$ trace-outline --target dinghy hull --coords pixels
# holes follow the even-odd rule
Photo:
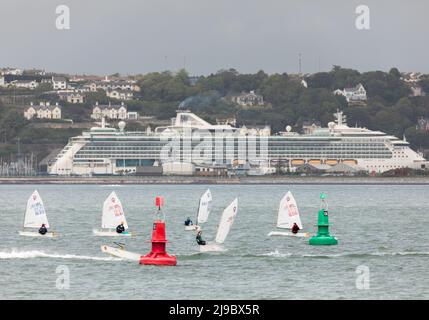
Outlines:
[[[190,226],[185,226],[185,231],[192,231],[197,229],[197,226],[196,225],[192,225]]]
[[[306,238],[310,237],[310,234],[306,232],[307,233],[299,233],[295,234],[291,232],[285,232],[273,231],[267,234],[269,235],[266,236],[285,236],[298,237],[302,237]]]
[[[34,232],[30,231],[19,231],[19,233],[21,236],[34,237],[38,237],[53,238],[58,237],[58,233],[52,232],[47,232],[47,233],[43,235],[35,231]]]
[[[141,257],[141,255],[137,253],[130,252],[120,248],[111,247],[106,245],[102,245],[101,247],[101,251],[115,257],[133,261],[139,261]]]
[[[228,250],[216,243],[210,243],[205,245],[200,245],[199,248],[200,252],[223,252]]]
[[[132,232],[127,232],[117,233],[116,231],[112,231],[96,230],[94,228],[93,233],[95,236],[110,237],[130,237],[134,236],[134,233]]]

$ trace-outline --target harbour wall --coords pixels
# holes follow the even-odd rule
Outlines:
[[[425,176],[419,177],[327,177],[298,177],[294,176],[248,177],[221,177],[206,177],[162,176],[147,177],[125,176],[93,177],[69,177],[47,176],[45,177],[0,177],[0,184],[108,184],[180,184],[216,184],[223,185],[246,184],[250,185],[255,184],[284,184],[288,185],[293,184],[346,184],[351,185],[380,184],[385,184],[392,185],[396,184],[423,185],[429,185],[429,177]]]

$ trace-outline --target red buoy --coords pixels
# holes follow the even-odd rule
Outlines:
[[[140,264],[147,265],[159,265],[174,266],[177,264],[177,260],[175,256],[170,256],[166,251],[166,244],[167,242],[166,237],[165,220],[165,216],[161,217],[161,209],[164,203],[162,197],[156,197],[156,206],[158,207],[157,218],[153,223],[152,240],[151,239],[152,247],[151,252],[145,256],[140,257]]]

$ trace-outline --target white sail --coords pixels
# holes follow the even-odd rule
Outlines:
[[[303,227],[300,218],[298,209],[297,204],[291,192],[289,190],[281,200],[279,206],[277,226],[279,228],[287,228],[291,229],[294,223],[296,223],[301,230]]]
[[[218,228],[218,229],[215,241],[220,244],[222,244],[225,240],[227,236],[234,221],[235,215],[236,217],[238,206],[238,199],[236,198],[223,212]]]
[[[49,225],[43,202],[36,189],[32,194],[28,200],[24,220],[24,228],[40,228],[44,223],[47,229]]]
[[[105,201],[103,206],[102,221],[102,228],[111,229],[115,228],[122,223],[127,230],[128,227],[122,205],[120,201],[115,192],[112,192]]]
[[[211,209],[212,197],[211,193],[209,189],[207,189],[207,191],[201,196],[200,200],[198,213],[197,220],[197,224],[203,223],[207,222],[209,214]]]

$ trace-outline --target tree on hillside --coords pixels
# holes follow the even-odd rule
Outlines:
[[[331,89],[333,86],[333,74],[329,72],[320,72],[312,75],[307,78],[306,80],[310,88],[320,88]]]
[[[412,147],[416,149],[425,148],[429,148],[429,133],[424,131],[418,130],[417,130],[415,126],[414,126],[407,128],[405,131],[405,135],[407,139],[411,144]]]
[[[392,67],[389,71],[389,75],[392,77],[399,79],[401,78],[401,75],[399,71],[395,66],[393,69]]]
[[[352,126],[356,125],[360,127],[365,127],[369,128],[372,127],[372,116],[369,107],[354,107],[352,108],[347,108],[345,112],[345,113],[347,117],[347,121],[350,126]]]
[[[424,92],[429,95],[429,75],[425,75],[420,79],[419,84]]]
[[[109,98],[107,96],[105,91],[100,89],[95,92],[91,92],[86,95],[86,97],[85,106],[90,108],[98,102],[100,104],[106,104],[109,102]]]
[[[331,72],[332,76],[332,83],[331,90],[347,88],[348,87],[352,87],[356,85],[360,82],[360,73],[357,71],[352,69],[342,68],[338,66],[334,66]]]
[[[141,89],[141,96],[143,100],[156,101],[162,100],[165,101],[182,101],[188,96],[194,93],[195,89],[191,88],[188,73],[184,70],[182,70],[174,76],[171,72],[164,72],[160,73],[156,72],[148,74],[138,81],[138,84]]]
[[[367,93],[370,98],[379,97],[383,99],[385,105],[392,105],[396,103],[401,97],[407,97],[410,93],[410,89],[405,83],[395,76],[381,71],[372,71],[361,74],[360,80],[366,89]]]
[[[287,102],[288,88],[288,75],[285,73],[281,74],[275,74],[271,75],[264,80],[261,84],[259,91],[264,97],[265,101],[269,102],[276,106],[278,106]]]
[[[0,134],[1,140],[7,142],[12,140],[18,133],[27,124],[27,120],[23,116],[23,115],[14,109],[9,109],[11,110],[6,111],[0,119]]]

